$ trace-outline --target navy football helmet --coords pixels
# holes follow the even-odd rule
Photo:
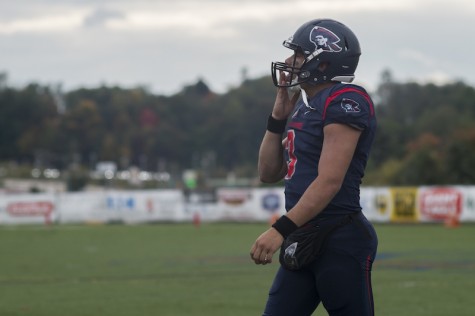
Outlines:
[[[348,27],[337,21],[329,19],[316,19],[303,24],[290,38],[283,42],[284,47],[291,49],[304,55],[305,59],[304,63],[299,68],[295,64],[296,58],[295,54],[293,65],[289,65],[283,62],[272,62],[272,76],[275,86],[280,87],[289,87],[305,83],[316,84],[333,81],[338,82],[352,82],[355,76],[354,74],[357,67],[361,52],[359,42],[356,36]],[[280,70],[290,75],[288,79],[285,83],[279,83]]]

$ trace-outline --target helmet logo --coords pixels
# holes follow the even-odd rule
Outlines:
[[[326,28],[315,26],[310,33],[310,41],[315,44],[316,48],[322,51],[331,52],[339,52],[343,49],[336,43],[340,42],[340,38],[335,34],[331,31]]]

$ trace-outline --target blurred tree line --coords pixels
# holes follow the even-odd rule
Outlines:
[[[266,120],[272,108],[276,90],[269,77],[244,80],[239,87],[231,88],[227,93],[217,94],[210,90],[203,80],[183,88],[181,92],[170,96],[155,95],[142,88],[127,89],[103,86],[93,89],[80,89],[64,93],[60,88],[33,83],[23,88],[11,88],[6,83],[6,74],[0,77],[0,162],[14,162],[38,168],[55,168],[66,171],[73,165],[92,170],[99,161],[114,161],[121,170],[135,165],[143,170],[168,172],[179,175],[183,169],[195,169],[210,177],[224,177],[231,171],[241,177],[255,177],[257,157],[260,142],[265,130]],[[475,182],[475,89],[461,82],[438,86],[433,84],[401,83],[393,81],[390,71],[385,71],[376,92],[370,93],[374,99],[378,118],[378,131],[364,185],[465,184]]]

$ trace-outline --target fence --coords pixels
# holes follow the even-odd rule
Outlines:
[[[223,188],[217,190],[212,197],[198,193],[185,194],[180,190],[108,191],[70,193],[11,194],[0,194],[0,225],[68,223],[109,223],[113,222],[134,223],[165,222],[190,222],[198,220],[204,222],[230,221],[237,222],[268,222],[284,213],[284,196],[282,188]],[[475,186],[447,186],[441,187],[424,186],[420,187],[362,187],[361,192],[361,204],[366,217],[374,222],[389,223],[432,223],[453,221],[457,222],[475,222]]]

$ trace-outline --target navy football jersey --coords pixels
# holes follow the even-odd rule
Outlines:
[[[285,179],[286,208],[288,212],[296,204],[307,188],[318,175],[318,165],[323,144],[323,128],[328,124],[337,123],[349,125],[362,131],[355,152],[340,190],[322,212],[322,214],[347,214],[361,210],[359,189],[375,133],[376,121],[372,100],[363,88],[353,84],[337,84],[319,92],[316,96],[308,100],[308,106],[301,98],[297,104],[287,127],[287,144],[285,153],[288,167],[288,172]]]

